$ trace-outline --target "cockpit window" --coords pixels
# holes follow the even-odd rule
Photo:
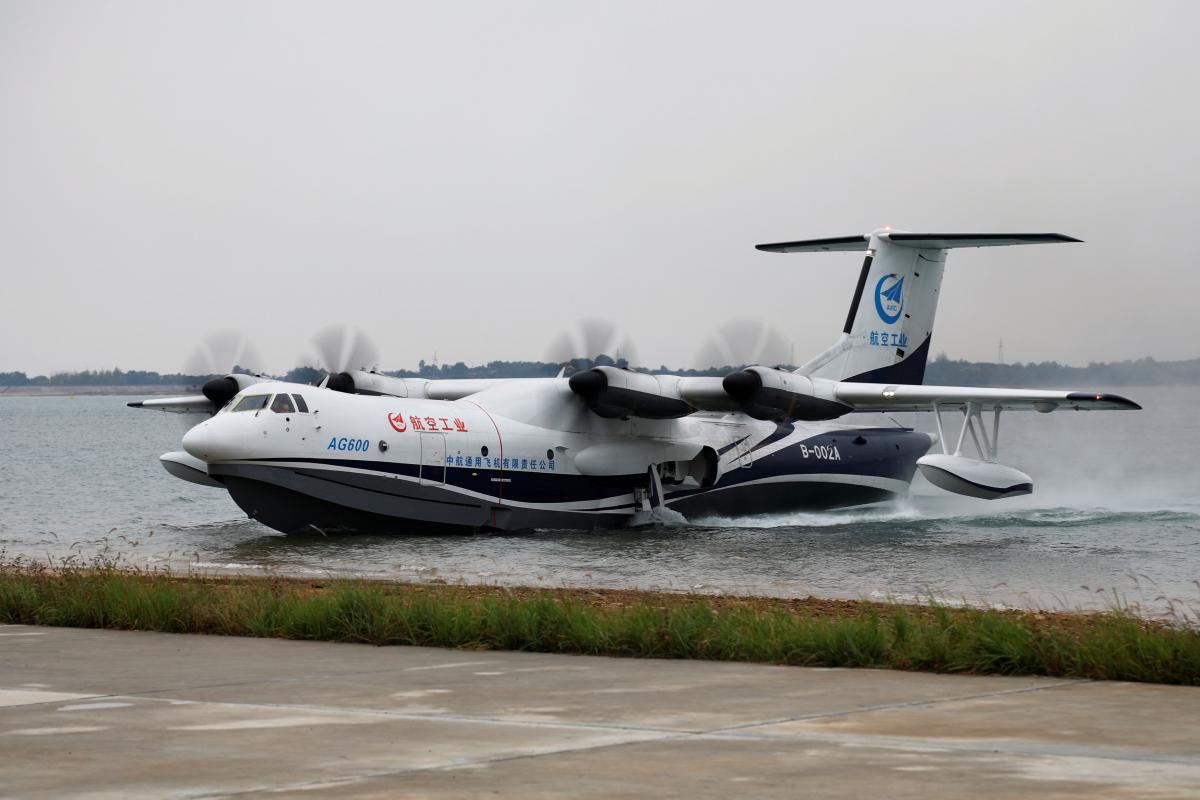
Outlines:
[[[270,406],[271,410],[276,413],[294,413],[295,409],[289,395],[281,393],[276,395]]]
[[[271,395],[246,395],[232,409],[233,412],[249,411],[257,411],[265,408]]]
[[[306,403],[304,399],[301,395],[297,394],[293,396],[295,400],[298,411],[302,413],[308,413],[308,408]]]

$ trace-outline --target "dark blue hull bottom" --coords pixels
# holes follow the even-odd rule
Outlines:
[[[789,482],[745,485],[694,495],[669,502],[669,506],[686,517],[696,519],[711,516],[734,517],[795,512],[821,511],[885,501],[895,499],[897,493],[881,488],[841,483],[811,482]]]
[[[628,524],[632,518],[632,506],[622,513],[578,512],[494,505],[433,486],[391,485],[386,493],[355,486],[320,487],[329,499],[313,495],[311,486],[284,486],[281,473],[272,474],[270,481],[233,473],[241,470],[230,470],[221,477],[233,499],[250,517],[271,528],[288,534],[308,532],[419,535],[495,530],[616,528]],[[805,481],[741,485],[669,499],[668,506],[688,517],[735,516],[823,510],[873,503],[895,498],[897,493],[878,487],[845,483]],[[323,479],[289,473],[299,479],[297,484]]]

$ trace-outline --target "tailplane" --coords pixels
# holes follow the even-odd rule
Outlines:
[[[758,245],[757,249],[770,252],[867,251],[841,337],[830,348],[795,370],[803,375],[841,381],[900,384],[921,384],[924,377],[947,250],[956,248],[1081,241],[1055,233],[947,234],[901,232],[885,228],[863,236],[830,238]]]

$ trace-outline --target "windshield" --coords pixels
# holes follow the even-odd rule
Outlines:
[[[278,413],[294,413],[294,409],[291,398],[286,394],[281,393],[276,395],[270,407],[273,412]]]
[[[242,398],[232,409],[233,412],[250,411],[257,411],[263,409],[266,405],[271,395],[249,395]]]

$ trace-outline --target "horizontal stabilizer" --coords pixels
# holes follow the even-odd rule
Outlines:
[[[855,236],[835,237],[814,239],[791,242],[756,245],[756,249],[769,252],[828,252],[851,251],[863,251],[867,249],[870,236],[859,235]]]
[[[884,236],[896,245],[924,249],[941,249],[1052,243],[1077,243],[1083,240],[1057,233],[1004,233],[982,234],[966,233],[950,234],[893,232]]]
[[[955,248],[1017,245],[1028,244],[1081,242],[1081,240],[1058,233],[919,233],[892,231],[875,234],[881,239],[903,247],[941,250]],[[868,249],[870,237],[859,235],[756,245],[756,249],[767,252],[779,252],[784,253],[801,252],[863,251]]]

